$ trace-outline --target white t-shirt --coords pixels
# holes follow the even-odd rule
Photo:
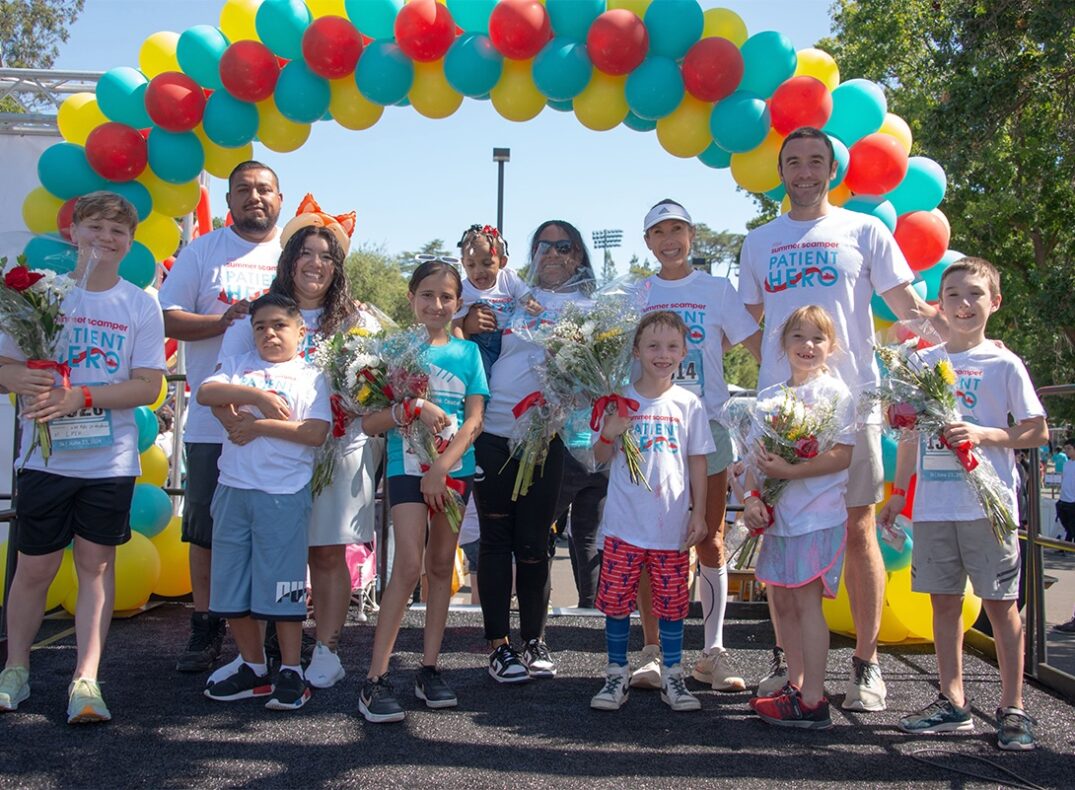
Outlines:
[[[258,437],[242,447],[225,440],[219,462],[219,483],[235,488],[263,491],[272,494],[290,494],[298,491],[311,481],[317,448],[274,437]],[[286,400],[291,411],[290,422],[300,422],[306,419],[319,419],[331,423],[332,418],[327,386],[320,372],[300,357],[281,363],[267,363],[255,352],[222,360],[219,369],[205,380],[253,387],[276,393]],[[239,407],[261,417],[254,407]]]
[[[72,325],[61,337],[56,359],[66,361],[71,367],[71,387],[113,384],[128,381],[132,370],[139,368],[166,371],[162,313],[155,299],[122,278],[114,287],[101,292],[73,290],[64,302],[76,304]],[[141,470],[137,445],[137,430],[133,409],[94,409],[80,409],[76,414],[50,422],[53,452],[46,467],[38,449],[28,460],[25,467],[68,477],[92,479],[139,475]],[[0,333],[0,355],[23,361],[27,358],[8,335]],[[34,430],[30,422],[24,422],[20,458],[28,452]]]
[[[971,349],[948,356],[956,374],[956,403],[965,421],[987,427],[1008,427],[1010,414],[1017,422],[1046,415],[1023,362],[1009,350],[1000,348],[989,340]],[[918,521],[968,521],[984,518],[985,514],[955,455],[949,450],[940,446],[935,436],[919,441],[916,490],[913,507],[913,520]],[[974,452],[990,462],[1006,489],[1006,502],[1014,518],[1018,521],[1017,475],[1013,450],[1001,447],[977,447]],[[945,347],[939,346],[922,351],[922,360],[931,365],[946,355]]]
[[[504,268],[498,270],[495,283],[486,290],[479,289],[468,279],[463,279],[461,309],[455,314],[454,319],[464,318],[474,304],[479,303],[487,305],[495,314],[498,328],[502,330],[508,323],[512,315],[525,296],[531,292],[531,288],[512,270]]]
[[[724,377],[722,339],[726,336],[733,347],[758,331],[758,325],[746,310],[742,300],[728,279],[696,270],[680,280],[665,280],[654,274],[645,281],[648,295],[644,314],[661,309],[679,314],[688,327],[688,343],[687,354],[673,381],[701,398],[705,406],[708,419],[716,420],[729,393]]]
[[[848,479],[848,469],[818,476],[788,481],[774,508],[774,522],[766,532],[778,536],[799,536],[837,526],[847,521],[845,498]],[[822,374],[799,386],[790,388],[808,409],[816,405],[836,404],[835,417],[837,424],[845,429],[837,438],[837,444],[855,445],[854,419],[855,409],[853,399],[846,385],[832,375]],[[764,404],[768,399],[781,399],[781,383],[762,390],[757,397],[758,408],[764,410]]]
[[[181,251],[159,291],[160,304],[164,311],[177,309],[200,315],[222,315],[234,301],[254,298],[267,290],[274,277],[281,250],[277,236],[260,244],[246,241],[230,228],[222,228],[194,240]],[[203,340],[184,342],[187,383],[192,393],[213,372],[223,340],[219,336]],[[208,409],[198,404],[192,395],[189,402],[183,441],[198,443],[223,443],[225,435],[223,428]]]
[[[623,395],[639,402],[639,409],[631,413],[632,431],[642,455],[642,470],[651,490],[631,482],[623,452],[617,447],[610,469],[608,491],[602,517],[600,535],[617,537],[637,547],[661,550],[683,550],[687,535],[691,501],[688,461],[689,456],[703,456],[715,450],[704,407],[697,397],[682,387],[674,386],[655,399],[643,398],[633,386],[627,387]]]
[[[833,206],[831,212],[816,220],[798,221],[784,215],[750,232],[743,243],[740,260],[739,292],[746,305],[763,304],[765,315],[759,390],[787,379],[791,372],[780,345],[780,335],[786,318],[797,308],[815,303],[827,309],[835,322],[839,349],[829,362],[834,374],[856,392],[879,381],[879,373],[872,346],[874,327],[870,303],[873,293],[882,293],[913,280],[914,275],[888,229],[877,218]],[[871,420],[879,421],[877,410]]]
[[[1059,500],[1064,502],[1075,503],[1075,464],[1072,464],[1070,468],[1066,463],[1061,474],[1062,480],[1059,495]]]
[[[243,317],[233,322],[231,326],[225,331],[218,356],[218,361],[231,356],[235,356],[256,351],[256,347],[250,317]],[[317,331],[324,308],[316,308],[300,310],[306,329],[306,333],[300,345],[299,354],[303,359],[310,361],[313,353],[316,351],[318,338]]]

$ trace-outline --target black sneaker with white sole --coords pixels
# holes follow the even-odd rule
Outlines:
[[[527,666],[521,661],[518,653],[510,644],[505,643],[496,647],[491,654],[489,661],[489,673],[497,682],[509,684],[527,682],[531,676]]]
[[[367,678],[363,684],[360,694],[359,703],[359,711],[368,722],[375,723],[385,723],[402,721],[406,714],[396,698],[394,690],[389,682],[387,673],[375,679]]]
[[[536,678],[553,678],[556,674],[556,668],[547,645],[539,637],[528,641],[525,646],[522,655],[522,661],[526,666],[531,677]]]
[[[445,681],[440,673],[435,667],[427,666],[422,666],[417,673],[415,681],[415,694],[418,699],[424,701],[427,707],[431,709],[438,709],[454,707],[458,704],[457,696]]]
[[[274,687],[269,675],[258,676],[248,664],[242,662],[232,674],[216,682],[209,683],[204,691],[204,695],[210,699],[218,701],[232,701],[256,697],[267,696],[273,693]]]
[[[273,693],[264,706],[269,709],[285,711],[296,710],[304,706],[311,696],[310,690],[304,678],[298,673],[291,669],[284,669],[279,672]]]

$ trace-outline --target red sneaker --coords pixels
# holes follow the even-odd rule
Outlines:
[[[751,708],[766,722],[775,726],[808,729],[827,729],[833,727],[828,699],[823,697],[815,707],[807,708],[803,703],[800,691],[789,683],[784,688],[780,694],[770,697],[756,697],[750,700]]]

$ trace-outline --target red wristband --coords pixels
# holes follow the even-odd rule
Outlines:
[[[906,497],[907,491],[901,488],[893,487],[891,491],[891,495],[894,496],[898,495],[901,496]]]
[[[83,396],[84,402],[83,406],[88,409],[93,407],[93,401],[91,389],[87,386],[83,385],[81,388]]]
[[[751,490],[746,494],[746,499],[753,497],[757,498],[763,501],[760,491],[756,490]]]
[[[600,443],[604,444],[609,445],[613,444],[613,441],[606,438],[603,434],[599,434],[598,438]]]

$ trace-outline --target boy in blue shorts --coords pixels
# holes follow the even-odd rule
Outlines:
[[[1001,306],[1000,275],[987,260],[966,257],[946,268],[941,280],[940,306],[949,326],[949,342],[921,353],[929,366],[948,356],[955,374],[956,401],[964,419],[946,426],[943,435],[900,444],[893,492],[878,520],[888,526],[905,507],[905,493],[917,464],[917,487],[913,505],[914,541],[912,560],[912,590],[930,594],[933,610],[934,640],[939,670],[940,696],[923,710],[899,720],[899,729],[913,734],[973,730],[970,706],[964,695],[961,664],[963,594],[968,576],[992,625],[1001,677],[1001,700],[995,715],[998,747],[1005,750],[1028,750],[1036,747],[1032,724],[1022,705],[1023,646],[1022,627],[1017,604],[1020,564],[1017,534],[1013,532],[998,540],[954,452],[947,448],[974,448],[974,454],[991,463],[1003,484],[1005,503],[1017,523],[1017,479],[1013,449],[1036,447],[1048,439],[1045,414],[1022,360],[984,337],[989,316]]]
[[[268,695],[267,709],[294,710],[303,706],[310,695],[300,662],[302,624],[306,616],[305,590],[308,524],[312,500],[310,487],[316,450],[326,439],[331,418],[328,393],[320,373],[298,354],[306,330],[297,304],[288,297],[272,293],[253,301],[249,314],[258,351],[223,359],[217,369],[197,390],[198,403],[209,407],[234,407],[239,418],[223,447],[219,464],[220,476],[212,504],[214,548],[210,592],[210,614],[227,619],[243,660],[231,674],[207,685],[205,696],[222,702]],[[281,667],[274,685],[269,677],[259,620],[275,621],[281,650]]]

